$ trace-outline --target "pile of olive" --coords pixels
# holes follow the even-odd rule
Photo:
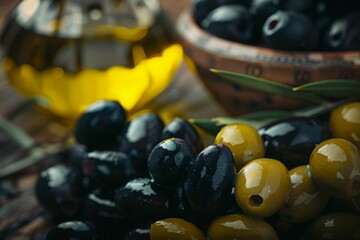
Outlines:
[[[195,127],[185,119],[176,118],[166,124],[157,113],[146,113],[127,119],[126,112],[118,102],[104,100],[92,104],[78,120],[74,133],[78,144],[67,154],[63,155],[60,163],[42,172],[35,186],[36,196],[48,215],[59,224],[48,231],[46,240],[63,239],[155,239],[207,239],[211,240],[244,239],[359,239],[360,233],[360,102],[348,103],[332,111],[330,116],[324,116],[320,119],[310,118],[294,118],[276,121],[257,129],[247,124],[237,123],[227,125],[220,130],[212,144],[204,146]]]
[[[342,1],[332,0],[192,0],[192,11],[195,22],[206,31],[218,37],[237,42],[263,46],[276,49],[299,51],[329,51],[360,50],[360,9],[357,0],[346,0]]]

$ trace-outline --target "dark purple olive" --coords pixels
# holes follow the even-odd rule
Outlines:
[[[49,216],[58,221],[68,220],[79,215],[80,206],[83,195],[82,179],[82,175],[79,169],[71,168],[64,165],[56,165],[45,170],[41,173],[35,184],[35,193],[39,202],[44,208]]]
[[[360,50],[360,13],[352,13],[336,19],[333,21],[325,31],[323,35],[323,42],[325,50],[335,51],[356,50]]]
[[[150,240],[150,227],[146,228],[137,228],[129,232],[124,238],[124,240]]]
[[[180,181],[184,179],[184,175],[187,168],[194,162],[195,158],[191,149],[184,140],[176,138],[171,138],[163,141],[156,145],[150,154],[148,160],[148,170],[150,175],[154,180],[157,184],[168,187],[175,187]]]
[[[136,160],[140,168],[147,169],[147,160],[148,156],[153,148],[160,142],[161,133],[164,127],[164,123],[157,113],[147,113],[138,116],[129,122],[120,139],[120,151],[125,153],[132,159]]]
[[[301,51],[307,51],[314,50],[318,45],[318,31],[314,22],[310,18],[303,14],[297,12],[291,11],[277,11],[268,18],[265,22],[262,29],[262,36],[264,41],[268,47],[278,49],[284,50]]]
[[[233,187],[233,183],[235,170],[233,155],[228,147],[222,144],[215,144],[207,147],[198,155],[193,165],[188,168],[186,177],[183,188],[185,205],[188,210],[188,212],[196,218],[201,219],[220,214],[226,211],[231,202],[231,192]]]
[[[326,139],[330,138],[330,131],[328,126],[319,120],[313,118],[303,117],[297,117],[284,120],[279,120],[264,126],[258,130],[263,140],[265,149],[265,157],[280,160],[289,170],[297,166],[308,164],[311,153],[315,146]]]
[[[117,209],[114,199],[114,192],[98,189],[91,193],[84,199],[83,208],[83,218],[94,223],[96,227],[99,234],[107,239],[112,239],[116,237],[121,240],[127,232],[134,227],[134,222],[124,217]]]
[[[296,0],[279,0],[279,3],[284,10],[289,10],[298,12],[307,13],[315,8],[319,0],[300,0],[302,1]]]
[[[115,200],[118,210],[127,217],[143,223],[150,221],[158,220],[167,217],[174,216],[178,203],[177,198],[170,192],[156,184],[149,178],[139,178],[130,180],[127,184],[117,189],[115,195]]]
[[[208,14],[206,18],[205,17],[201,23],[201,27],[206,31],[218,37],[229,40],[239,42],[248,42],[252,39],[253,33],[253,21],[251,16],[247,8],[241,5],[237,4],[230,4],[228,5],[223,5],[216,8]]]
[[[201,139],[196,129],[195,128],[191,123],[184,119],[180,118],[175,118],[169,123],[165,126],[162,132],[161,136],[161,140],[163,140],[171,138],[179,138],[184,140],[193,150],[195,154],[199,154],[198,153],[203,150],[203,144]]]
[[[78,143],[85,145],[89,150],[100,149],[108,148],[115,144],[117,138],[123,129],[125,125],[126,119],[126,111],[119,102],[115,101],[104,100],[100,100],[90,105],[80,117],[77,122],[75,128],[74,134],[76,139]]]
[[[201,22],[209,13],[210,12],[218,6],[217,4],[217,0],[192,0],[191,5],[191,9],[193,17],[195,21],[199,26]]]
[[[83,167],[84,175],[89,177],[95,181],[99,185],[103,187],[110,188],[114,188],[118,187],[122,184],[133,178],[137,177],[138,173],[137,168],[133,160],[132,160],[125,154],[121,152],[109,151],[92,151],[94,152],[87,153],[83,161]]]
[[[68,222],[63,222],[54,227],[53,227],[47,232],[45,240],[94,240],[98,239],[93,224],[87,221],[66,221]]]

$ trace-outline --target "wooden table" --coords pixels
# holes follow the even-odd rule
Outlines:
[[[65,135],[71,135],[71,129],[66,128],[49,115],[38,112],[31,102],[27,102],[17,93],[13,90],[0,68],[0,123],[6,128],[0,131],[0,239],[42,239],[49,225],[43,215],[43,210],[38,204],[34,196],[33,189],[34,183],[40,171],[56,163],[57,160],[53,153],[61,142]],[[198,78],[188,70],[184,63],[168,89],[153,102],[155,106],[165,106],[173,109],[173,111],[186,112],[186,117],[199,118],[209,118],[225,114],[211,98]],[[167,16],[174,25],[180,11],[189,5],[190,0],[162,0],[161,2]],[[1,176],[9,165],[21,160],[31,162],[28,157],[39,149],[47,149],[38,162],[34,162],[22,170],[17,170],[5,177]],[[7,14],[18,1],[0,0],[0,28],[2,27]],[[9,138],[7,133],[8,129],[19,130],[24,135],[21,139],[23,146]],[[178,97],[169,101],[169,93],[175,90],[179,92]]]

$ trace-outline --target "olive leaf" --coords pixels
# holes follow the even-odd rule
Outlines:
[[[296,87],[293,88],[293,91],[298,92],[310,93],[324,96],[329,97],[343,97],[360,96],[360,81],[358,80],[339,79],[336,79],[332,80],[324,80],[316,82],[309,83]]]
[[[292,87],[285,84],[280,83],[256,77],[238,73],[233,72],[214,69],[209,69],[214,73],[236,84],[257,90],[278,95],[280,95],[299,99],[304,100],[311,102],[318,103],[323,103],[326,101],[314,94],[302,92],[293,91]]]
[[[227,117],[219,117],[208,119],[189,119],[190,123],[191,122],[206,132],[212,135],[216,136],[220,129],[225,126],[229,124],[236,123],[243,123],[248,124],[258,129],[265,125],[274,121],[286,119],[292,117],[315,117],[320,116],[327,113],[333,109],[346,103],[360,100],[360,97],[354,97],[352,98],[348,98],[337,101],[319,105],[297,109],[290,111],[272,110],[262,111],[245,114],[235,118]]]

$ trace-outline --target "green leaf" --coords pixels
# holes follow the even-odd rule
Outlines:
[[[310,102],[321,103],[326,102],[321,98],[313,94],[293,91],[292,87],[285,84],[280,83],[272,81],[251,76],[243,74],[226,71],[214,69],[209,69],[214,73],[228,80],[240,85],[257,90],[278,95],[305,100]]]
[[[293,88],[293,91],[300,92],[315,94],[330,97],[343,97],[360,96],[360,81],[358,80],[335,79],[333,80],[324,80],[316,82],[309,83],[296,87]]]
[[[239,118],[221,117],[216,117],[218,118],[204,119],[189,119],[189,123],[190,122],[198,127],[211,135],[216,136],[221,129],[223,127],[229,124],[237,123],[241,123],[248,124],[252,126],[257,129],[266,124],[270,122],[269,120],[265,121],[246,120],[246,119]]]

